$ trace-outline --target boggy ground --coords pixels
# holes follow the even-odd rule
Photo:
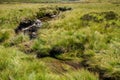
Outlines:
[[[120,53],[119,55],[120,49],[120,19],[119,15],[120,11],[119,12],[120,4],[102,3],[88,3],[80,4],[82,3],[74,4],[33,4],[1,4],[0,7],[0,64],[0,79],[3,80],[9,79],[12,80],[24,80],[28,79],[37,80],[90,80],[108,80],[106,79],[113,80],[119,80],[120,76]],[[54,9],[59,6],[65,6],[70,7],[73,9],[68,11],[60,13],[57,17],[47,20],[43,20],[43,24],[42,28],[38,32],[38,36],[36,39],[30,40],[28,35],[21,33],[17,35],[15,34],[14,30],[19,24],[22,19],[27,18],[34,20],[34,19],[43,17],[47,13],[51,12],[50,17],[55,12]],[[41,10],[42,8],[47,9],[42,11]]]

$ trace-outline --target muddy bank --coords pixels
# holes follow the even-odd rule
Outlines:
[[[63,12],[73,10],[71,9],[73,8],[64,6],[62,7],[49,7],[39,8],[39,9],[38,13],[37,11],[35,16],[34,19],[26,18],[25,18],[22,20],[20,22],[14,31],[15,31],[16,34],[23,33],[29,35],[29,38],[32,39],[36,38],[38,34],[38,30],[41,28],[43,23],[51,20],[55,18],[61,13]]]

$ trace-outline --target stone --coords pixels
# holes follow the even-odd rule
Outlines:
[[[42,25],[42,22],[38,19],[34,20],[36,21],[29,20],[25,20],[20,22],[19,26],[15,29],[15,33],[18,34],[19,32],[23,32],[24,34],[28,34],[31,40],[32,39],[37,37],[37,33],[39,29]]]

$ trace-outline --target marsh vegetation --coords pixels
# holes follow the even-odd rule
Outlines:
[[[13,4],[0,4],[0,80],[119,80],[120,78],[120,21],[120,5],[111,3],[83,3],[85,4],[77,3],[63,3],[65,4],[57,3],[53,3],[49,4],[43,3],[38,4],[28,3],[15,3]],[[18,27],[20,23],[23,19],[31,20],[33,21],[37,19],[42,20],[42,26],[37,32],[37,37],[33,39],[29,39],[29,35],[24,34],[23,32],[19,32],[17,35],[14,30]]]

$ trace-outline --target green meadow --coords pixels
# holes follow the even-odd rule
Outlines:
[[[99,3],[20,3],[0,4],[0,80],[119,80],[120,78],[120,9],[120,4],[114,3],[104,2]],[[24,18],[27,18],[33,20],[42,16],[46,13],[53,14],[56,7],[70,7],[73,9],[68,11],[58,13],[60,14],[54,18],[44,21],[42,27],[39,29],[37,38],[30,40],[28,35],[24,35],[23,33],[15,34],[14,30]]]

